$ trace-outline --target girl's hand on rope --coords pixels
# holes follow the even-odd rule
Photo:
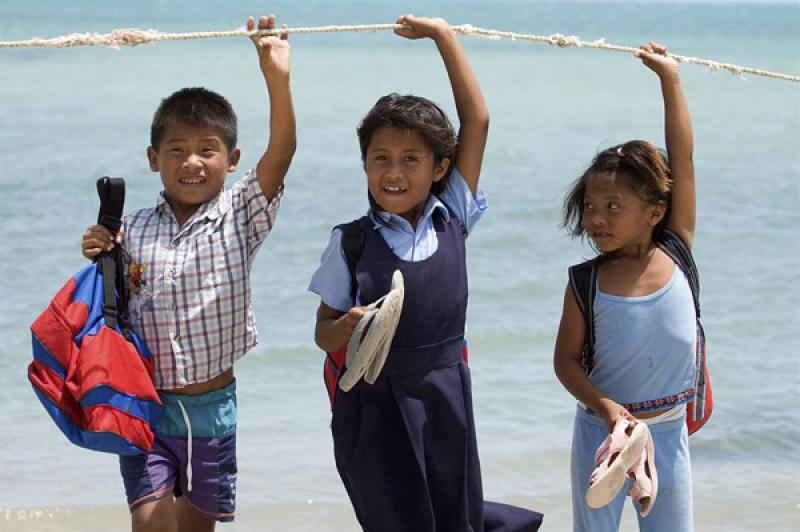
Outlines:
[[[288,75],[290,62],[290,47],[288,43],[288,33],[283,32],[280,37],[272,36],[254,36],[250,38],[256,47],[260,62],[260,67],[264,75],[268,78],[275,74],[284,75]],[[258,23],[258,29],[262,30],[267,29],[271,30],[275,28],[275,15],[270,15],[269,17],[261,16]],[[246,26],[248,31],[255,30],[255,21],[253,17],[249,17]],[[281,27],[286,29],[286,24]]]
[[[401,16],[397,19],[396,23],[408,26],[408,28],[395,29],[394,32],[398,35],[413,40],[427,37],[435,40],[440,37],[452,32],[449,24],[442,18],[432,18],[418,17],[410,14]]]
[[[650,42],[649,44],[641,46],[639,51],[633,53],[634,55],[642,60],[643,64],[657,74],[661,80],[667,77],[673,77],[677,78],[679,75],[679,69],[677,61],[669,55],[667,47],[661,44]]]

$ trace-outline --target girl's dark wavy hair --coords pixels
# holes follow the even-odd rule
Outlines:
[[[447,174],[440,180],[432,184],[431,192],[437,194],[443,190],[452,170],[457,147],[457,135],[451,123],[442,109],[430,100],[417,96],[392,93],[379,99],[363,119],[357,129],[362,161],[366,162],[366,154],[373,136],[378,129],[386,127],[411,130],[419,134],[425,143],[433,152],[435,164],[439,164],[446,157],[450,162]],[[369,193],[370,204],[374,211],[381,210]]]
[[[653,205],[662,204],[668,209],[662,220],[654,229],[653,235],[657,235],[665,224],[669,212],[672,182],[666,153],[647,141],[633,140],[607,149],[597,154],[589,167],[571,186],[564,201],[561,227],[573,237],[586,237],[583,225],[583,210],[585,191],[589,180],[598,175],[611,175],[620,183],[627,187],[644,201]]]
[[[201,87],[183,88],[162,100],[154,115],[151,126],[150,144],[157,151],[167,127],[176,124],[182,124],[194,127],[210,127],[219,131],[229,152],[233,151],[236,147],[237,139],[237,117],[230,103],[223,97],[217,93]]]

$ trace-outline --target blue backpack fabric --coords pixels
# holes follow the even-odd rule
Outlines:
[[[141,454],[151,450],[153,442],[153,429],[164,410],[153,383],[154,361],[147,347],[130,329],[127,317],[127,292],[120,246],[116,246],[112,252],[102,253],[96,262],[82,269],[65,283],[31,327],[33,360],[28,367],[28,377],[39,400],[63,434],[74,444],[88,449],[125,455]],[[98,221],[114,234],[120,229],[124,195],[124,181],[120,178],[106,178],[99,179],[97,184],[101,205]]]

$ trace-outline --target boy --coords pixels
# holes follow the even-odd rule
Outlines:
[[[157,427],[153,451],[143,456],[120,457],[120,466],[132,515],[132,530],[214,531],[216,521],[234,520],[236,467],[236,399],[232,364],[256,344],[257,337],[251,301],[249,276],[252,259],[272,227],[283,192],[283,181],[295,150],[295,123],[289,83],[290,49],[285,35],[278,37],[253,37],[270,98],[270,135],[268,147],[255,168],[225,192],[225,174],[235,171],[241,153],[236,147],[236,117],[229,103],[217,94],[202,88],[183,89],[163,100],[154,117],[147,156],[151,170],[160,174],[164,189],[155,208],[143,209],[125,217],[125,250],[129,259],[131,325],[147,344],[156,359],[155,384],[167,409]],[[122,233],[113,237],[105,227],[94,225],[83,234],[83,255],[90,259],[122,242]],[[274,29],[275,16],[259,18],[258,29]],[[256,27],[252,16],[247,22],[248,31]]]

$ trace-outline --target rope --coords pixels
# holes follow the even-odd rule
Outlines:
[[[62,48],[80,46],[106,46],[117,49],[123,46],[134,46],[161,41],[176,41],[230,37],[275,35],[297,33],[372,32],[405,28],[402,24],[375,24],[373,25],[333,25],[313,27],[304,27],[249,31],[245,29],[222,31],[179,33],[162,33],[154,29],[142,30],[134,28],[126,29],[116,29],[107,34],[91,33],[75,33],[50,39],[34,38],[29,40],[7,41],[0,41],[0,48]],[[465,36],[497,40],[502,39],[517,41],[533,41],[563,48],[589,48],[628,53],[636,52],[638,48],[620,46],[606,43],[604,39],[593,41],[584,41],[575,36],[567,36],[559,34],[544,36],[479,28],[468,24],[450,27],[457,33]],[[670,54],[678,62],[707,66],[713,71],[725,70],[739,76],[747,74],[795,82],[800,82],[800,76],[774,72],[694,57]]]

